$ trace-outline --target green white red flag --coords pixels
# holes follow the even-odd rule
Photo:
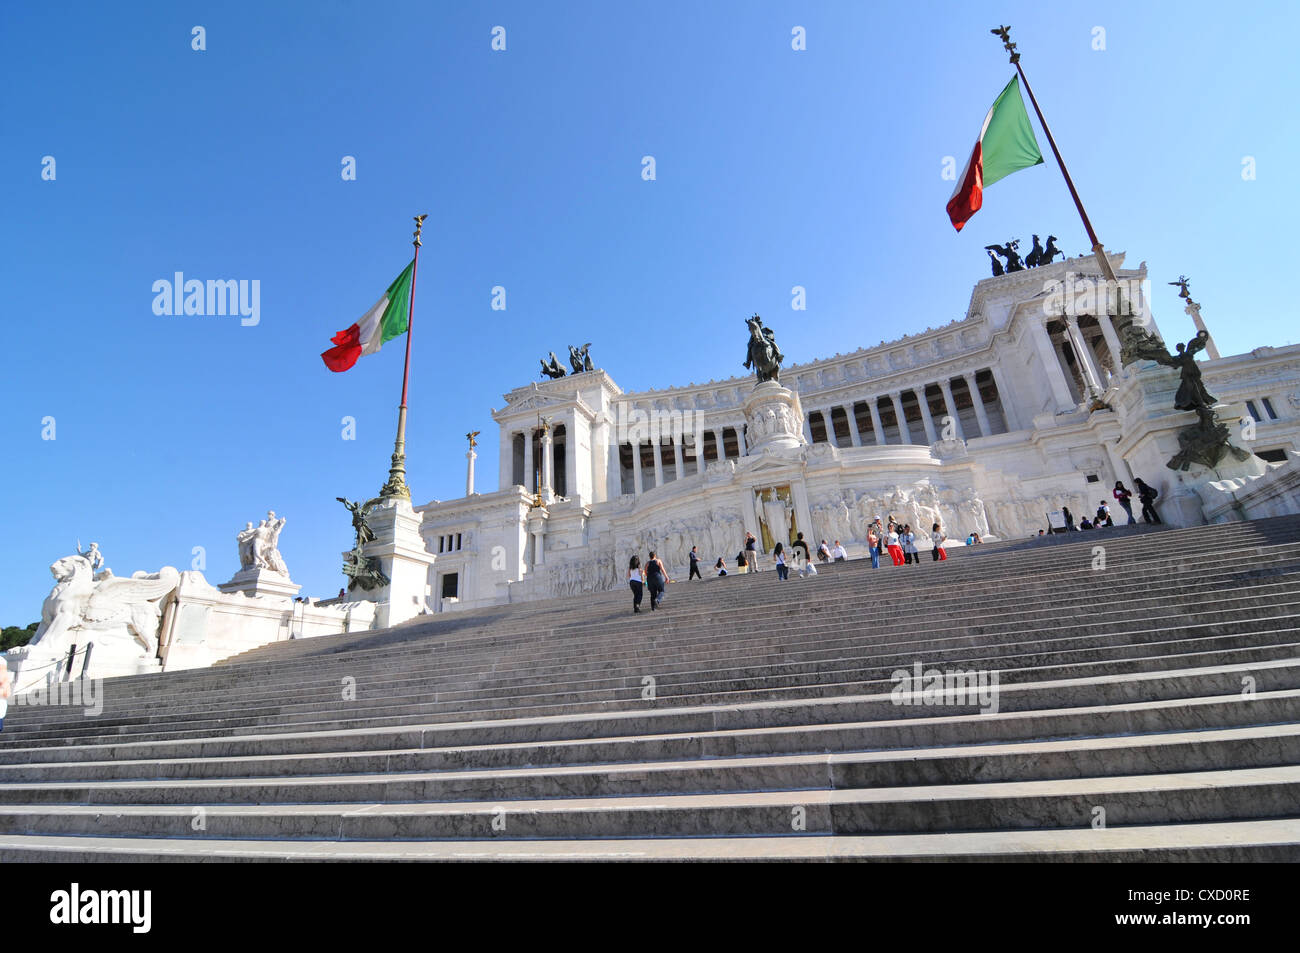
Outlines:
[[[982,195],[985,188],[1011,173],[1043,162],[1019,87],[1018,77],[1013,76],[989,110],[966,166],[946,207],[953,226],[959,231],[982,206]]]
[[[333,336],[332,342],[335,346],[321,354],[322,358],[329,370],[340,372],[350,369],[361,356],[378,352],[384,343],[406,332],[409,326],[409,313],[414,265],[414,259],[389,287],[381,299],[354,324]]]

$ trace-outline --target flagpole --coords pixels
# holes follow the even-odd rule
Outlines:
[[[388,481],[381,490],[380,499],[410,499],[410,493],[405,481],[405,439],[414,302],[422,226],[427,214],[413,217],[416,224],[413,242],[415,249],[407,316],[408,324],[406,336],[405,361],[397,432]]]
[[[1041,109],[1020,63],[1020,55],[1016,49],[1016,44],[1010,41],[1008,25],[989,31],[1001,38],[1004,46],[1023,83],[1058,164],[1092,246],[1093,253],[1105,277],[1110,281],[1117,281],[1105,250],[1095,232]]]

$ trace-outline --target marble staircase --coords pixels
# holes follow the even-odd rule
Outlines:
[[[0,740],[0,860],[947,860],[1300,860],[1300,517],[1176,530],[1128,527],[952,550],[948,561],[873,570],[865,559],[825,566],[817,577],[779,582],[774,571],[672,584],[662,610],[633,616],[627,590],[422,618],[388,630],[276,643],[207,669],[107,680],[98,716],[70,706],[11,706]],[[934,704],[899,695],[896,673],[921,668],[997,675],[995,694]]]

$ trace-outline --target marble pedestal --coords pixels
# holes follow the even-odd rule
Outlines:
[[[364,555],[380,559],[383,571],[390,581],[389,586],[354,596],[372,599],[378,604],[374,624],[378,628],[396,625],[428,610],[428,590],[430,583],[430,568],[437,558],[429,553],[420,532],[421,516],[415,512],[407,499],[396,499],[371,511],[367,521],[376,537],[363,548]]]
[[[745,439],[749,455],[760,454],[768,450],[794,450],[806,444],[803,432],[803,413],[798,394],[774,381],[766,381],[757,384],[743,405],[746,422]]]
[[[229,581],[218,586],[219,591],[226,593],[241,593],[256,597],[266,597],[291,601],[302,588],[290,580],[288,576],[262,568],[242,569]]]

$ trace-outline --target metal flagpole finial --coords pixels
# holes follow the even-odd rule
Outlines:
[[[1002,25],[997,28],[991,29],[991,33],[1001,38],[1003,42],[1004,48],[1009,54],[1010,61],[1013,65],[1018,63],[1020,55],[1016,50],[1016,44],[1010,41],[1010,27],[1006,25]]]
[[[418,247],[422,245],[421,238],[421,232],[423,224],[428,215],[425,214],[414,216],[414,220],[416,225],[413,244]]]

